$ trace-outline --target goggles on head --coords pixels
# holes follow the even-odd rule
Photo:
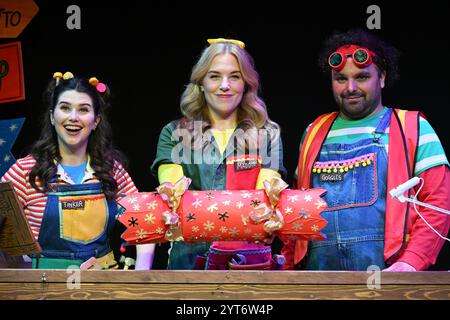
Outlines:
[[[329,65],[333,70],[338,71],[342,70],[346,64],[347,58],[351,57],[355,65],[359,68],[363,68],[368,66],[379,59],[377,55],[369,49],[351,44],[353,45],[346,45],[339,48],[329,56],[328,61]]]

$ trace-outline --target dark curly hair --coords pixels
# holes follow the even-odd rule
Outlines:
[[[123,154],[112,146],[112,130],[107,118],[107,113],[110,106],[108,101],[110,96],[109,88],[102,94],[97,91],[93,85],[89,84],[87,79],[74,77],[68,80],[58,79],[52,79],[43,94],[43,100],[45,108],[42,121],[42,129],[40,138],[32,145],[31,154],[37,162],[30,172],[30,184],[37,190],[41,192],[46,192],[50,191],[49,181],[56,175],[57,169],[57,165],[62,159],[59,151],[57,135],[55,130],[50,121],[50,114],[54,112],[59,96],[64,92],[70,90],[74,90],[78,92],[86,93],[92,100],[95,115],[100,117],[101,120],[95,130],[91,132],[87,147],[87,152],[90,157],[90,164],[95,173],[95,175],[103,185],[103,191],[108,199],[113,199],[116,193],[118,186],[113,176],[114,164],[115,160],[125,166],[125,158]],[[36,179],[39,178],[42,185],[42,190],[37,185]]]
[[[319,65],[324,72],[329,72],[330,68],[328,61],[330,54],[343,45],[354,44],[367,48],[377,54],[381,58],[381,62],[377,63],[377,65],[386,75],[386,85],[391,87],[398,78],[398,60],[400,55],[400,51],[394,47],[387,44],[384,40],[373,34],[361,29],[352,29],[346,32],[336,32],[330,37],[324,41],[322,51],[319,56]]]

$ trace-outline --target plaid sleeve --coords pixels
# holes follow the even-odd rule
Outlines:
[[[115,165],[115,171],[114,178],[116,181],[118,185],[117,193],[116,198],[118,198],[123,194],[128,194],[136,192],[138,192],[138,190],[135,185],[133,181],[126,170],[123,167],[120,163],[116,162]]]

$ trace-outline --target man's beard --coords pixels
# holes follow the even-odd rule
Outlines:
[[[367,116],[373,112],[376,108],[378,104],[376,101],[372,100],[368,101],[364,94],[347,94],[341,97],[339,103],[340,110],[344,115],[353,120],[361,119]],[[350,102],[346,99],[349,97],[357,97],[361,99],[358,101]]]

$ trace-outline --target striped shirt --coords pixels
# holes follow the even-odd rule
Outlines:
[[[11,182],[21,204],[32,231],[36,239],[38,238],[43,216],[47,201],[47,194],[38,191],[31,186],[29,175],[31,170],[37,161],[30,155],[17,160],[15,164],[7,171],[1,179],[1,182]],[[128,194],[138,191],[129,175],[119,162],[115,162],[113,172],[113,176],[118,185],[116,200],[123,194]],[[61,165],[58,165],[57,173],[58,179],[57,184],[61,185],[73,183],[69,176],[64,171]],[[89,160],[86,168],[85,175],[83,179],[83,183],[88,183],[97,181],[93,174],[94,170],[89,166]],[[38,178],[36,183],[39,188],[42,186]]]
[[[387,112],[388,108],[384,107],[381,112],[369,117],[357,120],[346,120],[338,116],[332,126],[324,143],[324,145],[336,143],[347,144],[355,143],[360,140],[374,137],[373,134],[381,118]],[[415,168],[415,177],[428,169],[443,164],[449,166],[449,163],[442,145],[434,130],[426,119],[420,116],[419,123],[419,138],[418,145]],[[388,153],[389,126],[379,137],[382,144]],[[304,134],[301,142],[302,144],[307,132],[311,125],[309,125]],[[294,176],[297,177],[297,168]]]

